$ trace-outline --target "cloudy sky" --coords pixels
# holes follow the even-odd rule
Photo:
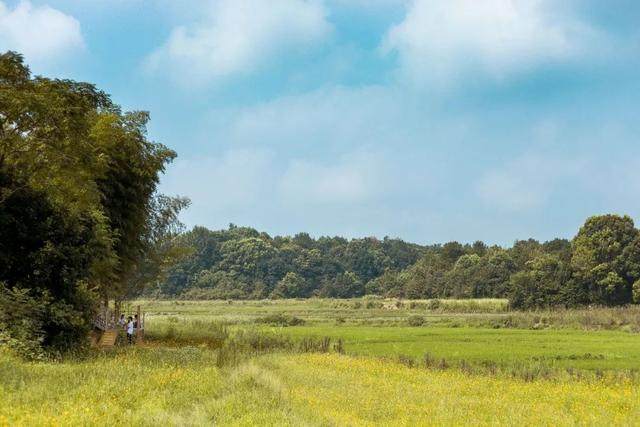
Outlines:
[[[164,192],[189,196],[194,203],[183,218],[187,224],[221,228],[232,222],[279,234],[307,231],[314,235],[394,236],[422,243],[455,240],[509,244],[519,238],[571,237],[587,216],[607,212],[628,214],[640,221],[640,3],[635,0],[269,0],[87,0],[0,1],[0,49],[22,51],[35,73],[95,82],[125,108],[151,110],[150,137],[177,150],[180,158],[170,167],[161,185]]]

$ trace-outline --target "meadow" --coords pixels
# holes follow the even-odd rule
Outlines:
[[[153,325],[172,319],[214,321],[230,324],[246,324],[271,315],[283,315],[299,318],[310,324],[341,324],[365,326],[391,326],[406,325],[412,316],[422,317],[426,326],[460,327],[465,326],[496,328],[602,330],[618,330],[628,332],[640,332],[640,306],[635,305],[626,307],[542,310],[536,311],[510,311],[507,299],[473,299],[459,300],[451,299],[417,300],[384,299],[365,297],[353,299],[301,299],[248,301],[236,300],[194,301],[166,300],[143,300],[131,302],[128,306],[131,310],[137,305],[141,305],[153,320]]]
[[[0,425],[209,425],[542,425],[634,425],[640,415],[640,337],[635,331],[637,308],[525,313],[509,312],[502,300],[452,301],[402,301],[360,300],[210,301],[138,301],[146,311],[147,337],[143,345],[70,355],[62,360],[27,362],[0,350]],[[511,316],[522,322],[503,322]]]

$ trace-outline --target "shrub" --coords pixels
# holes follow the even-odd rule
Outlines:
[[[367,309],[379,309],[383,307],[383,305],[384,305],[382,301],[374,301],[370,300],[366,302],[365,307]]]
[[[422,316],[417,315],[413,315],[409,317],[408,317],[407,321],[408,325],[413,327],[422,326],[425,322],[425,318]]]
[[[433,299],[428,302],[428,304],[427,308],[430,310],[435,310],[441,307],[441,301],[438,299]]]
[[[277,313],[258,318],[254,321],[257,323],[261,323],[287,327],[288,326],[296,326],[304,324],[306,322],[302,319],[294,316]]]
[[[38,359],[43,357],[42,344],[45,338],[42,319],[44,311],[42,302],[31,296],[27,290],[15,288],[9,289],[0,284],[0,345],[6,346],[20,356],[29,359]]]

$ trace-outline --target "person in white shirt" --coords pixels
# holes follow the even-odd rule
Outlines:
[[[128,319],[127,326],[126,324],[127,339],[129,344],[133,344],[134,329],[134,325],[133,318],[130,316]]]

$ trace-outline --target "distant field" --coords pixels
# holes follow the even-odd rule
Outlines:
[[[497,328],[514,328],[535,329],[558,328],[600,330],[620,330],[628,332],[640,332],[640,306],[616,308],[599,308],[575,310],[559,310],[532,312],[508,311],[508,300],[494,299],[447,300],[419,300],[371,299],[366,298],[339,300],[333,299],[283,300],[235,301],[136,301],[129,306],[140,304],[151,318],[161,322],[170,318],[189,320],[218,321],[233,324],[254,322],[258,318],[275,314],[283,314],[296,317],[313,324],[326,323],[377,326],[405,325],[411,316],[422,316],[426,325],[454,327],[471,326]]]
[[[477,313],[490,314],[505,314],[508,309],[508,301],[499,299],[457,300],[425,300],[419,301],[381,300],[364,298],[343,300],[333,299],[234,301],[136,301],[132,305],[141,304],[150,315],[157,316],[187,316],[192,319],[196,317],[203,317],[230,322],[247,322],[259,317],[275,313],[284,313],[302,318],[307,321],[318,322],[334,321],[340,319],[355,323],[391,323],[404,321],[408,315],[415,314],[427,315],[434,321]]]
[[[493,363],[504,366],[519,366],[597,370],[640,370],[640,335],[629,331],[629,323],[638,318],[637,308],[541,313],[507,313],[503,300],[440,301],[436,309],[428,309],[429,301],[421,301],[419,308],[407,301],[400,301],[401,309],[366,308],[367,300],[288,300],[284,301],[164,301],[143,303],[149,314],[148,333],[161,337],[171,336],[178,345],[206,343],[213,330],[217,330],[221,322],[227,322],[230,328],[255,328],[301,340],[307,337],[329,337],[342,340],[347,354],[393,357],[405,356],[420,362],[425,356],[450,362],[480,364]],[[255,322],[275,314],[281,314],[304,320],[305,325],[284,327]],[[408,318],[422,316],[426,322],[421,326],[408,327]],[[486,327],[494,322],[499,325],[514,317],[514,327]],[[538,327],[546,319],[555,319],[557,327]],[[585,330],[584,319],[592,319],[589,329],[599,330]],[[469,313],[464,310],[478,310],[480,306],[486,313]],[[456,307],[458,312],[448,312],[447,306]],[[397,305],[397,301],[385,301],[384,304]],[[609,318],[615,318],[618,323],[612,323]]]

